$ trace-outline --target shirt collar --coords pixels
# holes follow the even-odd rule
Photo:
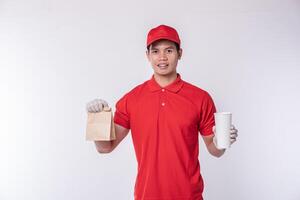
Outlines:
[[[158,91],[162,89],[165,89],[171,92],[176,93],[182,88],[183,84],[183,82],[179,73],[177,73],[177,78],[173,82],[168,85],[164,87],[161,87],[156,81],[154,77],[154,75],[153,74],[150,80],[149,80],[147,84],[150,91],[153,92]]]

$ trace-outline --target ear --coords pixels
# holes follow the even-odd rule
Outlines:
[[[180,60],[181,59],[183,50],[180,48],[178,51],[178,60]]]
[[[146,50],[146,55],[149,62],[150,62],[150,57],[149,52],[150,51]]]

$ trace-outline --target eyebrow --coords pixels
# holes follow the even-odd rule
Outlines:
[[[169,46],[164,49],[175,49],[175,47],[173,46]],[[151,50],[157,50],[159,49],[155,47],[151,47],[150,51]]]

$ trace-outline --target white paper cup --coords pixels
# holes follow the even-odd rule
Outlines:
[[[232,121],[232,113],[228,112],[216,112],[218,113],[214,113],[215,121],[215,133],[217,140],[217,148],[222,149],[226,149],[230,147],[230,129]]]

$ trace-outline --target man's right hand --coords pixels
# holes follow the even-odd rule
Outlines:
[[[102,111],[104,107],[108,107],[108,103],[104,100],[100,99],[93,99],[95,100],[91,101],[86,104],[86,108],[87,112],[96,113],[96,112],[100,112]]]

